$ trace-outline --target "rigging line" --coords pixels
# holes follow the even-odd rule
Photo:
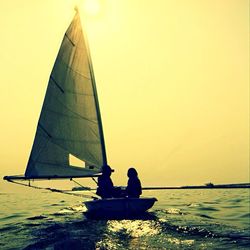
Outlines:
[[[93,176],[92,179],[97,185],[98,183],[94,178]]]
[[[81,197],[88,198],[97,199],[99,199],[95,196],[80,194],[70,193],[72,192],[57,189],[49,188],[45,188],[37,186],[30,185],[30,181],[29,179],[29,184],[22,183],[15,181],[11,180],[7,180],[7,181],[15,184],[22,185],[28,187],[30,187],[36,189],[45,190],[53,192],[57,192],[59,193],[71,195]]]
[[[73,178],[69,179],[83,188],[87,188],[83,186],[78,182],[73,179]]]
[[[75,181],[73,178],[69,179],[83,188],[85,189],[87,187],[82,186],[79,182]],[[86,190],[89,191],[92,193],[95,194],[95,193],[90,191],[91,190]],[[90,196],[95,199],[98,197],[96,197]],[[93,176],[92,178],[96,183],[96,184],[98,183],[94,180]]]

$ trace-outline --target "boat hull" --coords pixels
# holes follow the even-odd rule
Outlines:
[[[88,210],[87,211],[87,215],[89,215],[101,217],[117,217],[115,216],[122,217],[128,217],[133,216],[140,215],[145,212],[152,207],[157,199],[155,198],[109,198],[107,199],[101,199],[89,201],[84,202]]]

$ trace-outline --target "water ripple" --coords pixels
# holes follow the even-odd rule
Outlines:
[[[27,220],[39,220],[44,219],[49,217],[42,215],[38,215],[40,216],[35,216],[27,218]]]
[[[202,206],[204,207],[199,207],[198,210],[212,211],[219,211],[219,209],[212,207],[206,207]]]

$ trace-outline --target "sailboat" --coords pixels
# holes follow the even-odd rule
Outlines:
[[[55,179],[92,178],[100,176],[102,165],[107,165],[107,161],[103,130],[95,80],[93,68],[87,40],[81,26],[80,15],[77,9],[75,15],[64,36],[50,76],[46,93],[37,127],[33,145],[24,176],[4,176],[5,180],[13,182],[17,180]],[[96,199],[84,202],[87,208],[89,213],[101,213],[136,214],[144,212],[153,206],[156,200],[155,198],[111,198],[109,199]],[[84,162],[84,166],[80,167],[70,165],[70,156],[74,156]]]

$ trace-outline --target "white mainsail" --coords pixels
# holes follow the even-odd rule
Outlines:
[[[99,172],[102,165],[106,164],[106,155],[101,120],[93,70],[87,43],[82,30],[80,18],[78,10],[65,34],[53,68],[50,76],[45,98],[40,116],[34,141],[31,153],[25,173],[25,178],[58,177],[79,177],[90,176]],[[81,167],[70,166],[69,159],[70,154],[85,162],[85,166]]]

